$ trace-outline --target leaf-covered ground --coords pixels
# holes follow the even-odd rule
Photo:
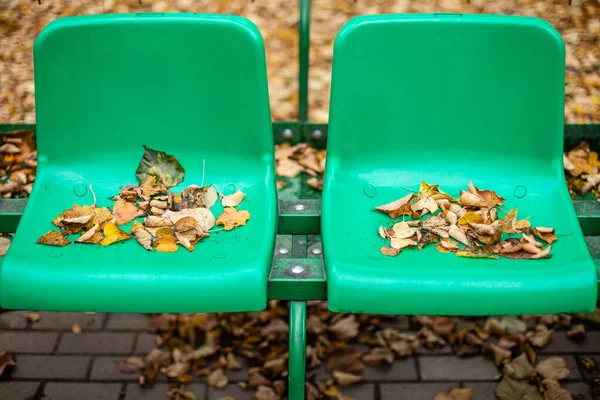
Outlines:
[[[141,6],[139,0],[41,0],[41,4],[30,0],[1,0],[0,8],[0,122],[35,122],[35,113],[32,56],[33,41],[42,28],[52,20],[62,16],[102,13],[114,13],[146,11],[180,11],[235,14],[247,17],[257,24],[265,39],[271,108],[274,120],[292,120],[296,118],[297,100],[298,10],[297,1],[279,0],[268,1],[262,0],[141,0]],[[403,0],[378,2],[373,0],[312,0],[310,67],[310,120],[324,123],[328,118],[329,92],[333,42],[338,31],[349,18],[358,15],[381,13],[438,12],[491,13],[538,16],[546,19],[558,29],[566,43],[567,55],[565,113],[566,122],[581,123],[600,122],[600,72],[597,67],[600,62],[600,3],[592,0],[574,0],[569,7],[568,1],[522,0],[504,0],[496,1],[474,0]]]

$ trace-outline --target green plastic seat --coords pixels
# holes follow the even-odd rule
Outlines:
[[[328,285],[329,308],[335,312],[460,315],[572,312],[595,309],[597,293],[597,272],[588,252],[566,186],[562,168],[564,75],[564,43],[549,23],[536,18],[476,15],[432,14],[428,15],[379,15],[354,18],[344,26],[335,41],[328,140],[328,156],[322,204],[322,233]],[[407,195],[406,187],[416,191],[423,180],[457,197],[471,179],[481,189],[493,189],[506,199],[503,211],[518,207],[520,219],[531,217],[532,226],[554,226],[560,239],[553,245],[552,258],[542,260],[468,259],[438,252],[432,245],[422,250],[405,250],[396,257],[381,256],[379,248],[387,242],[376,234],[379,225],[392,226],[389,217],[372,209]]]
[[[272,136],[263,41],[257,28],[249,20],[236,16],[181,14],[126,14],[64,18],[51,23],[38,37],[34,49],[39,163],[37,179],[12,245],[0,268],[0,304],[6,308],[122,312],[203,312],[248,311],[264,309],[267,299],[267,276],[274,246],[277,210]],[[112,206],[111,198],[125,185],[137,183],[135,171],[144,151],[143,145],[175,155],[186,170],[185,181],[171,190],[177,192],[191,184],[202,184],[205,159],[204,184],[215,184],[223,192],[240,189],[247,194],[239,208],[249,210],[251,217],[246,226],[232,231],[219,231],[198,244],[192,253],[181,247],[177,253],[147,252],[134,239],[109,246],[71,244],[63,248],[37,245],[36,240],[53,227],[51,220],[73,204],[92,204],[92,196],[84,188],[92,184],[100,206]],[[222,208],[219,203],[211,209],[216,217]]]

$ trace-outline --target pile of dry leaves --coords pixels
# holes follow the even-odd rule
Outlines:
[[[278,177],[293,178],[303,173],[313,176],[305,182],[311,187],[318,190],[322,190],[323,186],[323,176],[326,160],[326,149],[317,150],[307,143],[301,143],[294,145],[286,142],[275,146],[276,172]],[[279,180],[276,185],[280,189],[287,186],[287,182]]]
[[[2,134],[2,143],[0,146],[0,196],[7,198],[17,198],[28,197],[32,190],[37,168],[37,154],[33,134],[33,132],[25,130],[7,132]]]
[[[599,171],[600,165],[598,154],[596,151],[591,150],[588,142],[583,141],[563,155],[563,164],[568,185],[573,199],[575,199],[576,195],[583,196],[591,191],[596,197],[600,197],[600,192],[598,186],[600,183],[600,175]]]
[[[467,190],[463,190],[457,199],[441,191],[438,186],[422,182],[419,191],[416,195],[411,193],[391,203],[376,207],[377,211],[388,214],[392,220],[405,215],[411,220],[397,222],[391,227],[379,226],[379,236],[390,241],[390,245],[381,247],[381,253],[388,256],[397,256],[403,249],[414,248],[421,250],[430,244],[437,243],[435,248],[441,252],[452,252],[459,257],[482,258],[495,258],[501,257],[517,259],[538,259],[550,257],[551,245],[557,238],[553,228],[542,227],[532,228],[528,219],[517,220],[517,207],[511,210],[500,218],[498,208],[505,200],[493,191],[487,190],[480,190],[470,182]],[[424,215],[430,215],[425,220]],[[543,243],[536,241],[540,239]]]
[[[394,316],[357,315],[333,313],[328,310],[325,302],[315,301],[308,303],[307,336],[307,399],[350,399],[344,396],[345,386],[362,381],[365,368],[389,364],[396,360],[412,356],[416,351],[425,352],[449,346],[458,357],[487,355],[499,368],[497,394],[501,400],[531,399],[574,399],[559,385],[569,374],[563,358],[553,357],[540,361],[535,352],[549,344],[554,330],[563,330],[571,340],[582,340],[586,333],[584,322],[596,324],[600,323],[600,312],[572,315],[536,315],[517,317],[507,316],[499,318],[451,317],[414,317],[408,332],[395,328]],[[145,357],[130,357],[121,363],[120,370],[125,373],[140,373],[139,384],[146,386],[152,385],[160,373],[179,385],[169,393],[172,398],[193,399],[193,394],[185,391],[185,385],[197,377],[206,377],[209,386],[223,388],[230,382],[227,376],[242,368],[248,369],[248,379],[238,385],[253,392],[255,400],[275,400],[285,398],[287,385],[288,336],[289,328],[287,321],[289,310],[285,301],[270,301],[267,310],[251,313],[197,314],[163,314],[154,316],[149,326],[156,334],[157,347]],[[436,400],[453,399],[469,399],[469,390],[437,395]],[[588,361],[589,368],[596,368],[594,364]]]
[[[246,195],[240,191],[227,196],[220,195],[213,186],[204,186],[190,185],[179,194],[175,194],[168,189],[183,182],[184,178],[184,169],[174,156],[145,147],[145,152],[135,174],[140,185],[130,185],[122,187],[120,192],[113,198],[115,202],[112,208],[104,207],[97,207],[95,195],[93,205],[74,205],[72,209],[65,210],[52,221],[61,231],[52,230],[43,235],[36,243],[54,246],[65,246],[71,243],[68,236],[83,232],[74,242],[78,243],[99,244],[105,246],[133,238],[146,250],[164,252],[177,252],[179,244],[191,252],[198,242],[208,236],[214,225],[223,225],[224,230],[231,230],[246,224],[250,217],[249,211],[236,209]],[[210,209],[220,198],[224,210],[216,220]],[[129,224],[135,220],[128,233],[118,227]],[[144,218],[141,222],[135,218]]]

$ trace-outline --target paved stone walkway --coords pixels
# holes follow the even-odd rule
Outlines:
[[[42,312],[40,322],[29,323],[23,318],[24,312],[13,311],[0,314],[0,350],[13,353],[17,365],[9,376],[0,379],[0,400],[40,399],[65,400],[150,400],[167,399],[166,394],[170,385],[162,375],[153,389],[141,389],[137,383],[137,375],[124,375],[119,372],[117,365],[129,355],[144,355],[154,347],[154,335],[145,329],[150,317],[142,314],[91,314]],[[458,358],[451,354],[449,347],[438,351],[420,350],[416,356],[398,361],[385,368],[365,367],[363,384],[340,388],[343,394],[359,400],[433,399],[436,393],[459,387],[471,387],[477,400],[493,399],[496,384],[493,378],[498,372],[491,360],[484,357]],[[572,372],[563,387],[574,393],[583,393],[586,399],[593,399],[589,384],[592,377],[581,368],[579,360],[587,356],[593,356],[600,361],[600,331],[589,331],[581,344],[568,340],[564,332],[555,332],[551,344],[537,353],[541,359],[553,355],[562,355]],[[226,372],[231,383],[223,391],[206,386],[206,378],[198,378],[186,388],[194,393],[199,400],[216,400],[228,395],[238,400],[250,400],[253,392],[244,392],[235,384],[248,378],[247,370]],[[397,328],[409,329],[408,318],[402,316],[392,324]],[[74,322],[80,325],[82,333],[75,336],[71,331]],[[328,378],[325,368],[316,372]]]

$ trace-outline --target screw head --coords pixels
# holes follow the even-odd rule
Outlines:
[[[312,132],[312,138],[317,140],[322,138],[323,134],[321,130],[319,129],[317,129]]]
[[[293,136],[293,131],[291,129],[287,128],[283,131],[282,136],[286,139],[291,139]]]
[[[303,272],[304,271],[304,267],[300,265],[296,265],[292,267],[291,270],[294,274],[299,274]]]
[[[294,207],[296,211],[303,211],[305,208],[306,207],[302,204],[296,204]]]
[[[282,247],[278,249],[279,254],[280,254],[284,255],[289,253],[289,249],[286,248],[286,247]]]
[[[318,255],[322,254],[322,249],[320,247],[316,247],[312,249],[311,252],[314,255]]]

